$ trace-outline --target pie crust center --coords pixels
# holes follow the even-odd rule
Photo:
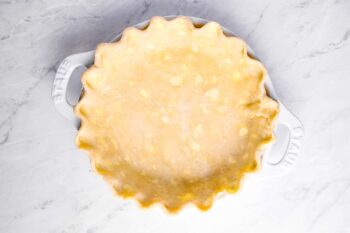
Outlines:
[[[81,118],[82,124],[77,137],[77,146],[88,151],[94,167],[113,187],[122,196],[134,196],[144,206],[160,201],[169,210],[176,210],[188,202],[193,202],[202,210],[210,207],[215,193],[223,191],[233,192],[237,190],[243,174],[256,168],[263,145],[271,141],[273,121],[278,111],[278,103],[266,95],[263,83],[266,73],[262,64],[248,55],[246,44],[238,38],[225,36],[219,24],[211,22],[197,29],[189,19],[181,17],[168,21],[160,17],[154,17],[146,30],[127,28],[119,42],[100,44],[96,51],[94,65],[84,73],[82,80],[85,93],[76,108],[76,114]]]

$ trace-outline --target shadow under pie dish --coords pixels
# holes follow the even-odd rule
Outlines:
[[[224,35],[220,25],[212,22],[196,28],[187,17],[179,17],[169,21],[160,17],[154,17],[146,29],[127,28],[118,42],[101,44],[97,47],[94,64],[82,75],[84,93],[74,111],[81,120],[81,124],[76,140],[78,147],[87,151],[91,159],[92,165],[120,196],[133,197],[143,206],[161,202],[168,211],[178,211],[185,203],[193,203],[202,210],[209,209],[217,192],[235,192],[244,174],[258,168],[262,148],[273,139],[272,131],[279,107],[277,102],[268,97],[264,87],[265,69],[261,63],[248,55],[246,44],[240,39]]]

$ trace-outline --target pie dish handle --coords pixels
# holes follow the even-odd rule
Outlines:
[[[274,177],[283,175],[291,171],[294,167],[297,161],[300,150],[301,143],[304,132],[303,126],[299,120],[280,102],[280,112],[277,123],[276,128],[276,133],[280,134],[276,138],[276,142],[270,147],[265,151],[264,156],[262,162],[262,167],[263,177]]]
[[[55,104],[57,110],[65,117],[78,129],[80,125],[80,119],[74,115],[74,107],[79,100],[82,90],[82,84],[80,79],[82,75],[85,71],[93,59],[94,54],[92,50],[89,52],[83,53],[70,56],[64,59],[59,66],[57,70],[54,82],[52,93],[52,97]]]

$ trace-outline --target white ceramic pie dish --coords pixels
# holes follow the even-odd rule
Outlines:
[[[259,173],[260,177],[271,177],[283,175],[292,170],[298,158],[299,150],[303,134],[303,128],[301,122],[279,101],[268,73],[265,80],[265,87],[270,97],[278,101],[280,108],[280,112],[276,121],[276,126],[274,131],[276,136],[275,142],[268,145],[263,152],[261,160],[261,168]],[[80,121],[75,115],[73,110],[80,97],[83,90],[82,84],[80,79],[84,71],[93,64],[95,50],[72,55],[64,59],[58,69],[54,81],[52,96],[57,109],[62,115],[72,122],[75,127],[79,129]],[[202,25],[210,21],[195,17],[189,17],[195,25]],[[133,26],[142,29],[148,25],[149,20],[137,24]],[[229,36],[235,36],[234,33],[226,28],[222,27],[225,34]],[[258,60],[249,46],[248,47],[248,53]],[[112,41],[117,41],[122,37],[120,32]],[[171,19],[179,16],[167,16],[164,18]]]

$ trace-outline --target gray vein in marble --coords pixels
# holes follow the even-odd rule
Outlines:
[[[301,2],[297,4],[297,8],[303,8],[307,7],[311,4],[312,0],[308,0]]]
[[[256,22],[252,28],[252,30],[247,34],[246,39],[248,40],[252,34],[256,31],[258,27],[262,22],[265,15],[270,6],[273,1],[270,1],[264,8],[261,13],[260,13]]]
[[[50,72],[54,72],[56,71],[51,68],[50,67],[47,71],[42,74],[38,73],[39,77],[39,79],[30,86],[29,86],[25,92],[21,101],[13,105],[13,109],[12,110],[7,117],[6,119],[1,122],[0,123],[0,133],[3,135],[0,135],[0,145],[5,143],[7,142],[13,127],[12,124],[12,118],[16,116],[18,112],[21,107],[28,103],[28,98],[30,97],[31,93]],[[37,71],[33,73],[37,74]],[[5,132],[2,131],[6,130],[5,131]]]
[[[325,2],[330,4],[324,4],[324,2],[320,3],[321,2],[317,2],[314,4],[322,4],[322,9],[318,12],[317,13],[318,16],[314,18],[313,19],[313,20],[305,22],[304,23],[302,26],[302,28],[304,32],[298,39],[299,40],[296,40],[294,45],[296,46],[300,45],[298,44],[303,41],[304,37],[305,37],[311,34],[316,28],[317,30],[318,26],[321,22],[320,17],[324,17],[326,14],[326,12],[330,10],[332,5],[334,5],[337,3],[327,2]],[[311,0],[307,4],[300,8],[302,9],[311,7],[313,5],[310,3],[315,3]],[[305,26],[307,28],[304,30]],[[297,6],[297,7],[298,8],[300,5]],[[301,32],[300,30],[299,33]]]
[[[340,182],[345,182],[345,184],[343,188],[338,191],[337,192],[337,193],[329,203],[325,206],[322,209],[316,216],[312,221],[309,228],[311,230],[314,226],[323,216],[327,214],[330,209],[335,206],[343,195],[350,187],[350,180],[333,180],[323,186],[316,194],[316,196],[319,196],[320,195],[328,189],[337,184]]]
[[[1,149],[3,149],[7,147],[19,145],[22,145],[26,143],[29,143],[37,141],[41,141],[43,137],[47,137],[53,135],[57,135],[57,136],[66,134],[69,132],[71,132],[71,130],[67,129],[63,129],[57,130],[57,129],[53,131],[48,131],[44,133],[39,136],[33,136],[25,138],[15,140],[12,142],[7,142],[6,144],[2,143],[5,145],[1,145]]]
[[[311,53],[305,56],[300,58],[301,59],[307,58],[311,58],[315,57],[319,55],[325,54],[331,52],[335,50],[341,49],[342,47],[347,46],[347,43],[346,43],[350,35],[350,30],[347,30],[344,34],[341,40],[340,40],[336,42],[332,42],[328,44],[325,48],[311,52]]]
[[[34,209],[39,209],[43,210],[50,206],[54,201],[55,200],[49,199],[51,200],[47,200],[39,204],[38,206],[34,207]]]
[[[10,38],[10,35],[5,35],[1,37],[0,40],[2,40],[2,41]]]
[[[140,15],[139,17],[143,17],[149,10],[151,6],[152,2],[153,1],[149,1],[147,0],[143,2],[143,9],[141,10]]]
[[[284,67],[288,67],[300,62],[301,61],[306,59],[318,57],[318,56],[330,53],[340,49],[349,45],[348,44],[347,42],[350,36],[350,29],[345,32],[341,39],[335,42],[331,42],[329,43],[324,47],[323,48],[312,51],[311,52],[292,61],[284,65]]]

